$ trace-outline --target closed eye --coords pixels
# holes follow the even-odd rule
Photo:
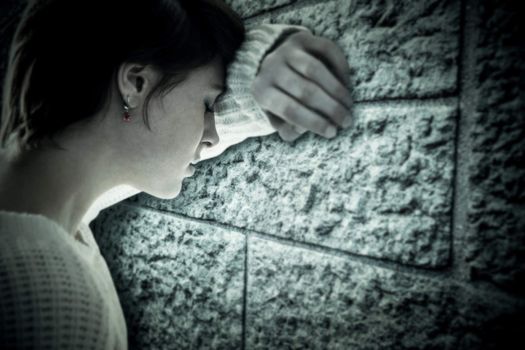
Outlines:
[[[205,105],[205,109],[207,114],[209,112],[214,113],[214,111],[213,106],[210,107],[206,102]]]

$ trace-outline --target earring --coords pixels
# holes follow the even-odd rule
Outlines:
[[[131,117],[129,113],[129,106],[128,108],[129,102],[129,96],[127,96],[126,99],[127,103],[124,103],[123,108],[124,106],[124,110],[123,119],[125,122],[129,122],[131,121]]]

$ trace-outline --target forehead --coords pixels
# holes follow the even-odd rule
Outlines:
[[[220,59],[214,59],[213,61],[206,65],[200,68],[195,71],[195,78],[202,83],[210,86],[213,88],[223,89],[225,76],[225,68],[222,63]]]

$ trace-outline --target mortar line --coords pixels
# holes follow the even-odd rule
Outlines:
[[[454,275],[455,267],[457,263],[455,247],[454,241],[457,233],[455,228],[458,216],[462,216],[457,211],[461,211],[458,198],[458,194],[460,190],[458,183],[461,181],[458,176],[459,155],[460,139],[459,141],[460,133],[464,130],[461,126],[462,120],[462,112],[461,105],[463,82],[462,84],[461,78],[463,74],[464,62],[464,48],[463,50],[465,28],[464,24],[465,6],[465,0],[461,0],[460,3],[459,28],[458,47],[458,65],[456,78],[458,94],[457,105],[457,117],[454,141],[453,168],[452,175],[452,181],[451,210],[449,226],[449,249],[450,253],[449,258],[449,263],[451,267],[451,275]]]
[[[450,95],[452,96],[432,97],[410,98],[388,98],[373,100],[359,100],[354,102],[354,105],[387,107],[391,107],[393,105],[399,105],[399,103],[403,103],[405,107],[406,106],[412,107],[427,106],[456,106],[458,99],[458,95]]]
[[[248,247],[249,243],[249,233],[246,233],[244,239],[245,237],[244,254],[245,252],[244,265],[244,275],[243,298],[242,321],[242,338],[241,349],[244,350],[246,349],[246,345],[247,323],[247,308],[248,286],[248,258],[249,251]]]
[[[348,261],[364,265],[386,269],[398,273],[406,274],[440,280],[452,284],[460,285],[473,293],[478,292],[505,300],[515,300],[516,296],[512,293],[499,288],[492,283],[483,280],[469,281],[462,279],[455,278],[451,273],[453,269],[449,266],[434,268],[407,265],[402,263],[382,258],[365,256],[354,253],[312,243],[308,242],[300,242],[278,236],[237,227],[211,220],[199,219],[182,214],[167,211],[159,209],[121,202],[121,205],[134,209],[140,209],[174,217],[201,225],[204,224],[232,232],[241,234],[250,239],[254,237],[264,240],[278,243],[290,247],[298,248],[344,259]],[[246,269],[245,281],[247,281],[249,271]],[[245,262],[247,263],[248,254],[246,254]]]
[[[453,195],[451,222],[451,253],[453,257],[451,269],[453,278],[459,281],[469,281],[467,267],[464,262],[465,238],[469,229],[467,212],[469,192],[468,167],[470,156],[469,137],[468,133],[472,126],[469,120],[475,112],[476,95],[473,83],[475,79],[475,68],[474,55],[476,36],[474,21],[477,16],[476,6],[469,0],[461,0],[460,33],[458,75],[458,88],[459,92],[458,105],[458,120],[456,134],[456,141]]]
[[[178,213],[155,208],[125,203],[121,205],[135,209],[139,209],[158,213],[163,215],[167,215],[187,221],[202,225],[204,224],[245,235],[279,243],[283,245],[295,247],[330,255],[346,259],[354,260],[360,263],[372,265],[383,268],[399,272],[410,273],[432,277],[441,276],[445,272],[451,270],[449,266],[431,268],[418,266],[414,266],[397,262],[383,258],[366,256],[338,249],[309,242],[301,242],[267,233],[257,231],[250,229],[245,229],[216,221],[196,218]]]
[[[493,284],[487,281],[479,281],[479,283],[471,283],[441,276],[439,281],[443,281],[452,286],[453,285],[461,287],[465,291],[476,295],[483,299],[488,300],[493,299],[498,302],[517,305],[525,308],[525,300],[522,296],[509,293],[497,288],[493,288]],[[151,258],[143,254],[127,254],[125,258],[131,258],[135,260],[142,260],[146,262]]]

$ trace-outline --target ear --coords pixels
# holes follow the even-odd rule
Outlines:
[[[119,68],[117,79],[118,87],[124,100],[128,95],[130,98],[130,107],[134,108],[138,106],[138,104],[145,100],[146,96],[156,83],[159,77],[158,72],[148,65],[144,65],[136,63],[123,63]]]

